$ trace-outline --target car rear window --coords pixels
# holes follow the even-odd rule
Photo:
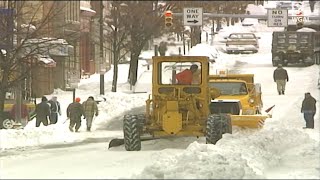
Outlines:
[[[256,38],[254,34],[232,34],[228,37],[231,39],[255,39]]]
[[[243,34],[242,37],[244,39],[255,39],[255,36],[252,34]]]

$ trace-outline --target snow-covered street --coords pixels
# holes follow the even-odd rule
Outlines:
[[[216,145],[206,144],[204,137],[191,137],[168,138],[142,142],[142,151],[127,151],[121,146],[108,149],[108,144],[111,139],[123,136],[122,127],[122,115],[144,111],[145,101],[150,93],[132,93],[127,82],[128,64],[119,65],[118,93],[110,93],[112,81],[112,69],[105,74],[105,88],[106,92],[104,96],[99,95],[99,74],[95,74],[88,79],[82,79],[80,85],[76,92],[76,97],[80,97],[82,103],[89,95],[106,100],[98,104],[100,114],[94,119],[92,132],[85,132],[85,119],[79,133],[73,133],[68,130],[69,121],[65,122],[66,118],[66,108],[72,100],[72,92],[58,90],[46,97],[57,96],[62,108],[62,115],[56,125],[35,127],[35,120],[31,121],[24,129],[16,130],[0,130],[0,179],[14,178],[19,179],[45,179],[50,178],[95,179],[99,178],[110,179],[120,178],[155,179],[259,179],[320,179],[320,117],[319,108],[320,93],[317,86],[320,66],[298,67],[294,66],[284,67],[288,72],[289,78],[286,88],[286,94],[279,96],[272,76],[275,68],[272,66],[271,55],[272,29],[261,24],[256,27],[260,38],[260,51],[255,54],[236,54],[230,55],[221,51],[219,59],[216,63],[211,64],[211,75],[216,69],[223,68],[228,69],[230,73],[251,73],[255,75],[255,83],[260,83],[262,87],[262,95],[264,110],[274,105],[272,112],[272,118],[267,119],[262,129],[241,129],[235,126],[232,134],[225,134]],[[305,122],[300,111],[302,101],[306,92],[310,92],[317,101],[317,110],[314,129],[303,129]],[[141,65],[138,74],[145,77],[140,77],[141,81],[150,79],[151,74],[146,67]],[[144,86],[152,82],[139,82]],[[223,49],[224,45],[220,45],[219,50]]]

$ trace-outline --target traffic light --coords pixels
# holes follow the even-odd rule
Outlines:
[[[301,22],[297,22],[296,25],[297,29],[300,29],[304,27],[304,22],[303,21]]]
[[[172,11],[168,11],[170,10],[166,11],[165,12],[164,16],[165,14],[165,26],[166,28],[170,28],[173,24],[173,22]]]

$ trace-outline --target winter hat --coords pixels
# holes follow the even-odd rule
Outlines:
[[[80,102],[81,100],[78,96],[75,100],[75,102]]]
[[[41,99],[41,101],[47,101],[47,99],[44,95]]]

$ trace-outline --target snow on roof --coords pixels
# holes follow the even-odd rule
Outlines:
[[[29,28],[33,30],[36,30],[36,27],[34,25],[30,24],[21,24],[21,28]]]
[[[44,37],[40,39],[29,39],[25,40],[25,43],[46,43],[61,44],[68,44],[66,40],[64,39],[59,39],[48,37]]]
[[[88,11],[94,13],[95,13],[97,12],[87,7],[80,6],[80,10],[84,11]]]
[[[56,66],[56,62],[50,57],[49,56],[37,55],[38,61],[42,62],[46,65],[44,66],[50,67],[54,67]]]

